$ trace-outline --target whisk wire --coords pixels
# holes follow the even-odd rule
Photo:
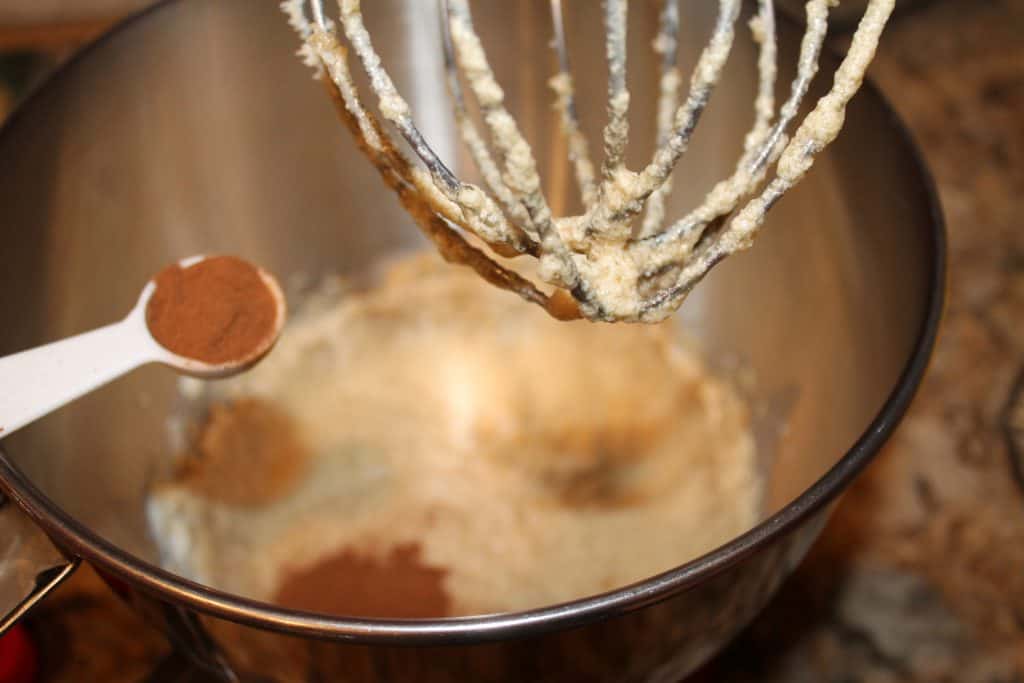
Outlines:
[[[582,202],[585,208],[592,208],[596,198],[596,184],[593,163],[590,157],[588,142],[581,131],[575,96],[574,86],[564,25],[564,18],[561,0],[550,0],[554,38],[553,45],[557,56],[558,72],[549,82],[556,95],[556,108],[560,114],[562,131],[566,138],[569,160],[573,167]]]
[[[411,111],[390,78],[364,24],[359,0],[339,0],[339,22],[347,43],[342,44],[320,0],[309,0],[310,20],[304,0],[285,0],[281,5],[304,44],[300,53],[324,76],[346,123],[368,158],[446,258],[469,265],[485,279],[539,305],[559,319],[585,317],[593,320],[655,322],[672,314],[695,285],[723,258],[749,246],[771,207],[809,171],[816,156],[838,135],[847,105],[859,87],[896,0],[870,0],[829,91],[788,137],[818,70],[832,0],[806,1],[806,28],[789,94],[776,114],[777,47],[774,1],[760,0],[750,26],[758,51],[758,80],[753,119],[735,168],[696,208],[665,226],[666,206],[673,184],[673,172],[684,154],[722,76],[734,44],[742,0],[720,0],[711,36],[700,54],[687,94],[680,101],[682,81],[678,66],[680,15],[678,0],[661,0],[654,50],[659,54],[659,95],[656,118],[657,143],[648,163],[637,172],[626,168],[630,99],[627,77],[628,0],[602,0],[608,72],[607,111],[599,180],[581,126],[567,43],[562,0],[549,0],[557,71],[549,81],[585,212],[578,216],[554,217],[543,193],[534,155],[510,110],[475,29],[468,0],[438,0],[446,79],[457,127],[488,191],[460,179],[438,156],[416,126]],[[354,51],[370,82],[380,114],[412,151],[421,166],[402,153],[382,121],[362,104],[347,64],[348,49]],[[538,277],[556,288],[548,293],[466,240],[469,234],[480,238],[497,256],[534,255],[539,261]],[[479,111],[482,127],[474,121],[469,102]],[[633,218],[644,215],[636,229]]]

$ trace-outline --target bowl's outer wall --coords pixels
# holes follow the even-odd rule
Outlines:
[[[824,508],[797,530],[693,589],[663,601],[576,628],[543,633],[537,636],[480,643],[418,647],[352,644],[336,640],[301,638],[202,615],[113,581],[123,597],[164,630],[197,667],[216,673],[227,667],[245,683],[329,681],[341,683],[388,683],[398,681],[433,683],[487,683],[512,682],[561,683],[579,681],[617,683],[676,683],[703,664],[759,612],[765,603],[803,557],[828,515]]]
[[[231,251],[260,263],[290,282],[336,272],[361,277],[374,262],[424,242],[344,132],[322,90],[294,56],[296,42],[271,0],[180,0],[145,16],[77,59],[26,104],[0,137],[0,184],[4,265],[0,270],[0,301],[9,324],[0,329],[0,354],[104,324],[128,311],[141,284],[161,266],[188,254]],[[802,185],[776,207],[755,248],[722,264],[690,297],[678,319],[722,363],[738,362],[754,374],[752,400],[769,482],[765,515],[786,505],[837,463],[878,412],[915,347],[931,297],[934,217],[929,192],[900,128],[877,95],[867,91],[854,103],[845,132]],[[12,459],[50,500],[111,542],[151,563],[157,558],[142,515],[146,487],[174,455],[162,436],[177,399],[175,379],[164,369],[150,367],[96,393],[4,442]],[[637,672],[678,652],[675,673],[700,659],[758,608],[810,537],[803,530],[797,538],[656,609],[593,628],[595,670],[638,657]],[[545,81],[552,70],[546,2],[515,3],[478,3],[476,19],[514,112],[533,146],[556,212],[576,204]],[[364,4],[379,49],[436,150],[463,174],[473,177],[448,113],[433,3],[393,0]],[[678,176],[670,215],[680,215],[732,168],[751,117],[755,52],[744,33]],[[604,72],[600,18],[586,3],[567,3],[573,59],[581,65],[577,83],[584,126],[596,139],[603,121]],[[653,136],[656,60],[644,36],[653,35],[654,13],[635,5],[630,61],[634,105],[632,167],[642,164]],[[683,39],[684,67],[691,67],[713,19],[713,3],[688,3]],[[645,634],[651,658],[626,656],[627,631]],[[551,655],[535,647],[507,646],[516,662]],[[798,35],[786,30],[781,54],[791,66]]]

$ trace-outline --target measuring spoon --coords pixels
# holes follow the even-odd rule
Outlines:
[[[153,337],[147,324],[147,306],[156,289],[155,279],[148,282],[131,312],[120,322],[49,344],[0,358],[0,439],[5,436],[139,367],[151,363],[162,363],[181,373],[201,378],[222,378],[242,372],[258,362],[274,346],[286,318],[285,299],[275,278],[261,269],[255,268],[277,307],[272,330],[243,356],[226,362],[213,364],[176,354],[164,347]],[[205,260],[207,256],[195,256],[180,261],[177,266],[186,269]]]

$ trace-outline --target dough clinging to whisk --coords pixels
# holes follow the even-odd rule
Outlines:
[[[469,0],[438,0],[449,88],[460,133],[483,178],[487,189],[462,181],[440,159],[415,124],[411,110],[388,75],[362,17],[360,0],[340,0],[337,24],[326,15],[322,0],[287,0],[281,4],[303,42],[302,55],[316,69],[340,105],[342,117],[388,185],[447,260],[468,265],[493,284],[516,293],[561,319],[584,317],[595,321],[656,322],[669,317],[715,264],[750,245],[772,206],[808,173],[817,155],[839,135],[849,102],[859,89],[896,0],[871,0],[827,94],[789,135],[818,67],[833,0],[809,0],[806,4],[806,27],[789,95],[776,112],[774,96],[777,66],[774,0],[761,0],[749,27],[760,52],[753,122],[734,172],[715,186],[700,205],[684,215],[668,221],[664,207],[672,188],[672,173],[686,151],[732,51],[742,0],[720,0],[713,32],[696,65],[684,95],[677,65],[679,12],[676,0],[662,0],[658,32],[652,44],[661,57],[656,149],[640,171],[627,168],[630,96],[627,84],[627,0],[603,0],[608,72],[607,122],[602,137],[604,156],[599,168],[592,162],[589,143],[581,132],[566,43],[561,0],[550,0],[559,69],[550,82],[585,211],[578,215],[554,216],[542,189],[534,154],[509,109],[474,25]],[[379,116],[363,104],[347,63],[353,51],[370,81]],[[494,257],[535,256],[542,287]],[[418,162],[397,147],[391,128],[410,146]],[[470,97],[481,113],[481,126],[467,112]],[[471,235],[488,246],[474,246]]]

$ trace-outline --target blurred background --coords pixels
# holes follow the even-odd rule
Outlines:
[[[905,0],[888,31],[872,73],[918,141],[934,174],[950,230],[950,283],[944,331],[927,379],[906,421],[879,458],[844,499],[822,540],[773,604],[735,644],[695,680],[704,683],[894,683],[899,682],[1024,683],[1024,273],[1024,32],[1024,0]],[[86,571],[80,571],[12,634],[0,641],[0,683],[40,681],[201,681],[170,653],[167,644]],[[128,13],[142,9],[150,0],[0,0],[0,118],[50,70]],[[848,26],[865,1],[844,0],[838,10]],[[800,12],[801,0],[780,0],[780,5]],[[843,49],[843,27],[832,38],[835,49]]]
[[[5,114],[13,104],[18,94],[23,93],[55,66],[81,46],[92,40],[126,15],[152,4],[153,0],[0,0],[0,115]]]
[[[126,14],[151,4],[151,0],[5,0],[0,5],[0,50],[64,49],[95,36],[111,23]]]

